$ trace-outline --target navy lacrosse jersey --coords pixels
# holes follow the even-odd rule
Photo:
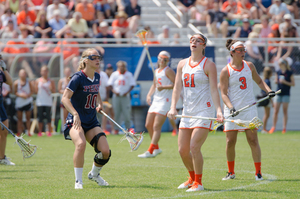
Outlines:
[[[6,77],[3,71],[0,70],[0,99],[2,103],[3,98],[2,91],[2,86],[5,81],[6,83]]]
[[[71,98],[71,102],[73,106],[78,113],[83,127],[94,122],[96,120],[97,122],[96,112],[97,98],[99,91],[100,76],[99,73],[95,73],[94,78],[95,79],[90,79],[83,71],[79,71],[74,74],[71,79],[67,87],[67,88],[73,92],[73,94]],[[73,120],[73,115],[69,113],[67,119],[67,123],[71,121],[72,124]]]
[[[0,119],[2,122],[6,120],[7,120],[7,116],[6,111],[3,104],[2,86],[5,81],[6,83],[6,77],[3,71],[0,70]]]

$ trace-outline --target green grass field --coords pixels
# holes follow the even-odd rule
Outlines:
[[[236,179],[227,181],[220,180],[226,175],[227,169],[225,150],[225,133],[218,132],[214,134],[210,133],[202,149],[204,157],[204,166],[203,183],[205,190],[201,192],[187,193],[183,190],[178,190],[177,186],[187,180],[188,173],[183,165],[177,150],[177,137],[172,137],[170,133],[163,133],[160,142],[160,147],[164,152],[154,159],[139,159],[137,155],[146,151],[150,142],[149,135],[145,133],[145,139],[137,151],[131,152],[127,141],[119,142],[121,135],[109,135],[108,139],[112,152],[111,161],[101,170],[101,176],[111,185],[107,187],[100,187],[94,182],[88,180],[87,175],[91,168],[93,159],[95,153],[90,145],[87,146],[83,176],[84,190],[74,190],[74,172],[72,159],[74,148],[72,141],[65,141],[62,135],[58,135],[50,137],[23,137],[27,140],[31,140],[31,143],[36,144],[39,148],[34,156],[23,161],[19,147],[14,144],[14,138],[9,135],[6,153],[17,166],[6,166],[0,165],[0,185],[1,189],[0,198],[131,198],[253,198],[300,198],[300,161],[300,132],[287,132],[284,136],[279,132],[272,134],[258,134],[262,151],[262,173],[265,180],[261,181],[255,181],[254,174],[254,164],[251,157],[250,149],[247,143],[244,132],[239,134],[236,149]]]

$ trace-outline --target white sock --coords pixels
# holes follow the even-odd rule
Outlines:
[[[100,172],[102,168],[102,167],[95,166],[94,162],[92,168],[91,172],[93,176],[97,176]]]
[[[75,176],[75,181],[77,181],[82,182],[82,178],[83,168],[74,168]]]

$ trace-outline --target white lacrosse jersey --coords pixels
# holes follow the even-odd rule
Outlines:
[[[167,113],[170,109],[171,104],[172,94],[173,89],[164,89],[160,91],[156,88],[155,87],[155,92],[153,97],[153,101],[148,111],[150,113],[156,113],[164,115],[168,114]],[[157,84],[163,86],[164,86],[172,84],[174,83],[167,77],[166,72],[166,70],[170,67],[166,66],[165,68],[161,69],[156,69],[155,73],[156,83]]]
[[[229,79],[228,92],[228,96],[233,106],[238,110],[246,106],[255,102],[255,99],[253,91],[253,81],[251,68],[249,66],[246,61],[243,61],[243,67],[239,70],[233,68],[230,63],[226,66],[228,71]],[[230,119],[252,120],[257,114],[257,110],[256,106],[254,106],[241,112],[235,117],[230,117]],[[225,127],[224,131],[237,130],[242,130],[246,128],[238,126],[231,122],[225,122]],[[224,117],[226,118],[230,114],[230,110],[224,103]]]
[[[213,103],[211,95],[209,81],[209,77],[204,73],[205,64],[208,58],[204,57],[198,64],[194,65],[190,65],[190,57],[184,66],[182,70],[182,77],[184,97],[183,102],[183,111],[182,115],[193,116],[214,117],[215,113],[215,109]],[[180,128],[204,128],[211,129],[212,125],[212,122],[208,120],[193,119],[185,118],[181,118]]]
[[[51,81],[50,82],[49,78],[47,82],[43,82],[41,77],[40,79],[39,77],[38,87],[38,91],[36,101],[36,105],[39,106],[52,106],[52,93],[50,89]]]
[[[118,70],[114,72],[113,72],[110,77],[108,81],[108,86],[112,86],[115,91],[122,95],[127,92],[128,92],[131,86],[135,86],[136,84],[135,80],[131,72],[127,71],[123,74],[121,74]],[[130,94],[126,95],[129,96],[129,95]]]
[[[20,97],[16,97],[15,106],[16,108],[20,108],[29,104],[32,103],[33,99],[32,97],[27,98],[25,99]],[[21,93],[30,94],[31,92],[30,85],[28,81],[26,79],[26,81],[25,85],[21,85],[20,80],[18,80],[17,91],[17,93]]]
[[[99,85],[100,83],[99,89],[99,93],[102,100],[105,100],[106,98],[106,89],[108,81],[108,76],[105,72],[101,71],[100,72],[100,80]]]

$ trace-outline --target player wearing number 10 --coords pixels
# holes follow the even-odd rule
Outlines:
[[[217,118],[218,122],[223,122],[222,110],[221,110],[219,93],[217,87],[217,72],[215,64],[206,57],[204,56],[207,39],[204,35],[197,33],[190,38],[190,45],[191,55],[190,57],[180,61],[178,65],[172,97],[171,108],[168,114],[169,119],[174,119],[177,113],[176,108],[176,104],[180,96],[182,88],[184,92],[183,111],[182,115],[192,116],[213,117],[215,116],[215,105],[217,113]],[[190,175],[189,180],[181,184],[177,189],[188,189],[187,192],[198,191],[203,190],[202,181],[203,159],[201,148],[207,137],[209,132],[212,128],[212,122],[208,120],[182,118],[179,126],[178,143],[179,152],[183,162]]]
[[[269,94],[269,97],[273,97],[276,95],[259,76],[253,63],[244,61],[246,49],[243,43],[239,41],[228,39],[226,45],[226,46],[230,53],[232,60],[227,66],[222,69],[220,76],[220,86],[222,99],[225,105],[224,110],[224,115],[226,119],[231,113],[233,117],[243,120],[250,120],[257,116],[257,109],[255,105],[246,110],[240,113],[235,111],[255,102],[253,91],[253,79],[260,88]],[[228,169],[227,176],[222,179],[224,180],[235,179],[234,165],[235,155],[235,146],[237,139],[237,135],[238,131],[245,131],[248,143],[251,149],[256,171],[255,180],[262,180],[261,169],[261,152],[258,140],[256,129],[252,130],[242,127],[240,127],[233,123],[229,122],[225,122],[225,128],[227,144],[226,145],[226,150]]]
[[[78,70],[71,78],[63,94],[62,101],[63,104],[69,113],[66,120],[64,131],[65,139],[71,139],[75,146],[75,151],[73,157],[75,176],[75,189],[82,189],[82,176],[84,160],[84,154],[86,146],[86,140],[93,146],[96,153],[92,169],[88,174],[88,178],[93,181],[97,182],[98,185],[103,186],[108,186],[107,182],[101,178],[99,173],[103,166],[109,161],[111,154],[105,133],[101,129],[96,116],[96,111],[100,112],[102,108],[102,103],[101,98],[99,95],[99,87],[100,75],[96,71],[100,65],[100,61],[102,57],[98,54],[97,50],[93,48],[89,48],[83,52],[79,65]]]

